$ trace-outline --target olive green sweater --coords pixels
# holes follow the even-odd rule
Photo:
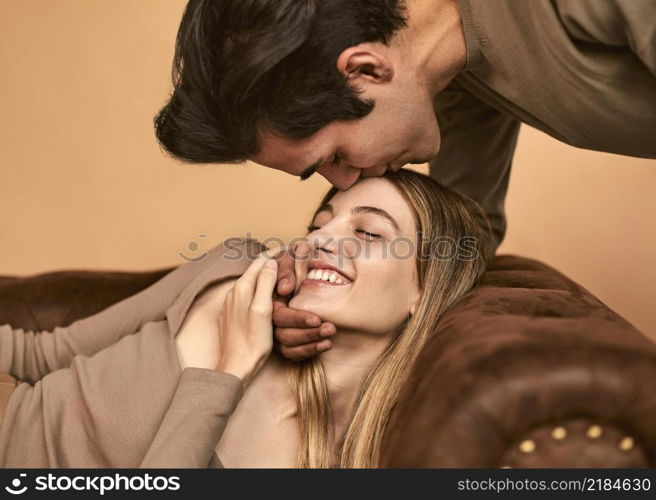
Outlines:
[[[441,152],[430,163],[431,176],[451,188],[475,199],[483,205],[489,215],[499,244],[507,231],[504,204],[519,127],[523,122],[575,147],[644,158],[656,158],[656,0],[458,0],[465,34],[467,57],[465,68],[436,99],[434,104],[442,134]]]

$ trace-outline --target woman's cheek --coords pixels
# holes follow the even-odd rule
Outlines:
[[[406,317],[409,310],[408,304],[414,290],[411,278],[413,274],[413,269],[401,261],[397,260],[389,272],[384,275],[379,275],[379,281],[376,285],[381,294],[378,299],[379,304],[383,305],[384,309],[382,312],[390,323],[396,323]]]

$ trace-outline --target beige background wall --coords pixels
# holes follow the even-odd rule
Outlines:
[[[304,183],[283,174],[254,166],[193,166],[177,164],[163,155],[154,141],[152,118],[167,96],[174,39],[185,0],[0,0],[0,220],[0,274],[22,275],[62,269],[98,269],[143,270],[182,263],[177,254],[195,240],[201,245],[194,256],[229,236],[250,233],[257,238],[276,236],[286,239],[301,234],[315,203],[329,186],[321,177]],[[510,229],[501,250],[541,259],[568,274],[656,339],[656,162],[578,150],[559,143],[538,132],[525,127],[519,143],[508,201]]]

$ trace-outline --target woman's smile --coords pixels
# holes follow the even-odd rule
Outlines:
[[[314,259],[308,262],[307,273],[306,278],[302,281],[301,286],[315,286],[319,285],[334,286],[344,286],[349,285],[353,282],[353,278],[346,272],[331,264],[317,259]]]
[[[344,276],[334,271],[326,269],[313,269],[308,274],[301,284],[301,286],[313,286],[317,285],[322,286],[344,286],[352,284]]]

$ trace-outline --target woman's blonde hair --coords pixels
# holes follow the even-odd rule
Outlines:
[[[399,325],[398,332],[366,376],[340,450],[333,450],[331,431],[332,410],[322,364],[318,357],[301,363],[289,364],[290,380],[296,401],[301,442],[297,466],[304,468],[325,468],[329,467],[358,468],[378,466],[382,439],[388,419],[416,358],[443,312],[475,286],[495,251],[493,235],[489,222],[480,207],[472,200],[447,189],[428,176],[405,169],[383,176],[394,185],[413,210],[418,234],[417,243],[417,273],[421,296],[414,315],[410,316]],[[317,212],[339,191],[333,187],[325,196]],[[445,244],[452,249],[447,256],[443,252]]]

